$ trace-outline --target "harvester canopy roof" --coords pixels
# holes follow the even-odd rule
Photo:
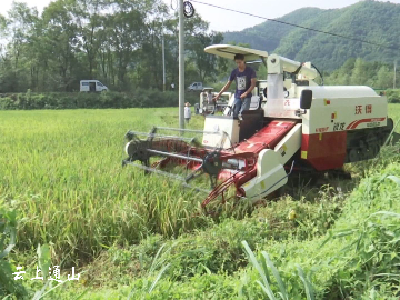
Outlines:
[[[235,46],[234,46],[227,44],[216,44],[218,45],[213,45],[204,49],[205,52],[216,55],[220,57],[229,59],[233,60],[235,55],[239,53],[244,55],[244,58],[245,62],[254,61],[258,61],[262,58],[267,59],[269,55],[268,52],[246,48]]]
[[[311,66],[307,66],[306,63],[302,63],[285,58],[281,57],[276,54],[269,55],[266,51],[257,50],[235,46],[227,44],[216,44],[218,45],[213,45],[204,49],[205,52],[216,55],[220,57],[227,58],[233,60],[236,54],[240,53],[244,55],[245,62],[253,62],[263,60],[264,65],[268,59],[273,59],[279,62],[283,71],[289,72],[291,73],[295,72],[304,76],[311,80],[315,78],[319,75],[317,70]]]

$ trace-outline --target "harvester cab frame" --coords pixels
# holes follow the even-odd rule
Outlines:
[[[217,96],[218,93],[214,92],[214,88],[204,88],[200,94],[199,109],[199,113],[205,116],[209,114],[212,114],[219,111],[224,111],[228,106],[231,101],[232,97],[234,94],[230,92],[226,92],[222,93],[221,98],[215,102],[214,103],[213,98]]]
[[[233,60],[236,53],[243,53],[246,62],[261,61],[268,69],[268,79],[258,81],[250,110],[243,111],[241,117],[232,117],[227,109],[222,116],[209,115],[205,117],[203,130],[195,130],[155,127],[148,133],[129,131],[125,136],[128,142],[125,148],[128,157],[122,161],[122,165],[130,165],[143,169],[146,173],[152,172],[168,176],[181,181],[187,187],[198,188],[192,184],[201,174],[209,175],[211,190],[198,189],[208,193],[201,205],[206,209],[210,203],[224,203],[233,199],[242,200],[246,199],[252,203],[259,201],[285,185],[294,168],[303,172],[323,172],[342,169],[344,164],[375,158],[393,131],[393,122],[388,116],[388,98],[379,96],[374,90],[368,87],[330,87],[320,86],[314,81],[321,73],[309,62],[303,63],[284,58],[276,54],[224,44],[209,46],[205,52],[224,58]],[[185,176],[166,172],[168,165],[183,165],[187,171]],[[186,137],[192,133],[201,135],[200,139]],[[175,137],[163,131],[180,133]],[[230,192],[232,188],[236,191],[233,196]],[[233,104],[232,96],[228,106]]]
[[[252,63],[259,62],[265,65],[268,69],[268,80],[258,80],[254,95],[251,100],[250,110],[241,112],[243,113],[235,118],[232,115],[234,96],[232,96],[228,104],[228,108],[224,112],[223,116],[206,116],[204,131],[209,131],[213,128],[219,128],[219,124],[224,124],[224,131],[231,133],[241,133],[231,136],[231,141],[235,144],[250,136],[255,133],[254,129],[258,130],[262,127],[264,118],[271,118],[275,117],[280,118],[293,116],[300,119],[299,113],[297,108],[292,109],[279,106],[283,99],[296,98],[303,87],[298,88],[298,81],[307,81],[308,86],[318,86],[313,80],[319,76],[319,72],[315,69],[311,67],[311,63],[302,63],[290,60],[279,56],[275,54],[269,55],[269,52],[228,45],[213,45],[203,51],[227,59],[234,60],[235,55],[239,53],[243,54],[245,63]],[[215,147],[219,141],[214,138],[216,136],[204,135],[203,142],[203,146],[208,146]],[[260,95],[260,88],[261,84],[266,85],[267,93]],[[228,148],[228,143],[223,147]]]

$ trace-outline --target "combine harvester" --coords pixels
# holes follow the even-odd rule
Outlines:
[[[293,170],[304,172],[325,172],[335,170],[342,170],[343,164],[375,158],[393,130],[393,121],[388,116],[388,101],[369,87],[333,87],[319,86],[313,80],[319,76],[319,72],[309,63],[296,62],[267,52],[227,45],[212,45],[204,51],[233,61],[235,53],[243,53],[246,62],[260,61],[268,67],[267,90],[263,92],[258,88],[251,100],[251,108],[237,118],[232,117],[228,108],[222,116],[206,116],[203,131],[162,128],[154,128],[148,133],[130,131],[125,135],[128,140],[125,150],[129,157],[122,162],[123,166],[130,165],[141,168],[148,172],[160,173],[182,181],[184,185],[195,188],[188,183],[203,174],[208,174],[211,184],[211,189],[201,205],[204,209],[212,201],[224,203],[232,198],[239,199],[245,198],[253,203],[258,201],[284,186]],[[179,164],[190,170],[186,177],[166,172],[167,166]],[[202,135],[201,142],[195,138],[184,138],[189,133]],[[172,130],[178,132],[178,137],[161,133]],[[228,196],[228,190],[235,189],[233,198]],[[152,158],[160,159],[150,164]],[[231,97],[229,109],[234,101]]]

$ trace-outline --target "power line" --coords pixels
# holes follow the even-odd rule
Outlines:
[[[366,43],[386,49],[394,50],[398,50],[400,49],[390,46],[389,46],[375,42],[370,41],[357,38],[343,35],[327,31],[312,28],[301,26],[300,25],[280,20],[268,18],[255,15],[254,14],[236,10],[222,7],[213,4],[200,1],[196,0],[190,0],[193,2],[206,5],[212,7],[224,10],[238,13],[265,20],[279,23],[302,29],[316,32],[326,34],[337,37],[350,40],[359,42]]]

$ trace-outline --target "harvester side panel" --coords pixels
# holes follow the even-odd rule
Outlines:
[[[316,170],[322,171],[342,168],[344,163],[349,160],[347,158],[349,151],[349,131],[357,131],[375,128],[384,128],[387,124],[387,99],[384,97],[379,97],[373,89],[366,87],[308,87],[313,93],[313,97],[311,108],[306,113],[302,115],[303,123],[303,132],[301,150],[301,158],[308,161]],[[364,156],[360,155],[357,158],[362,160]]]
[[[239,145],[235,150],[237,152],[253,152],[257,154],[264,149],[274,149],[277,145],[290,130],[296,125],[297,121],[287,120],[273,120],[247,140],[242,141]]]
[[[256,133],[249,139],[241,142],[237,148],[235,148],[235,153],[247,153],[249,152],[254,153],[254,157],[258,157],[263,150],[270,149],[274,149],[278,144],[288,133],[296,125],[296,121],[292,121],[286,120],[282,121],[278,120],[273,120],[258,132]],[[257,164],[255,164],[251,170],[237,178],[235,182],[237,188],[240,189],[242,185],[257,176]],[[279,163],[279,159],[277,162]]]
[[[388,111],[387,104],[387,98],[378,96],[372,89],[364,87],[351,87],[355,90],[347,89],[343,92],[341,87],[310,87],[309,89],[313,91],[313,98],[311,108],[302,116],[303,122],[303,134],[310,134],[332,132],[351,130],[367,129],[379,127],[385,127],[387,124]]]
[[[274,151],[281,153],[280,158],[280,162],[283,164],[287,163],[295,154],[301,148],[302,138],[302,125],[301,123],[297,123],[294,127],[278,144],[274,149]]]
[[[347,153],[347,131],[343,131],[339,132],[332,132],[309,134],[302,134],[301,154],[301,158],[308,161],[316,170],[323,171],[333,169],[338,169],[342,167]]]
[[[280,150],[283,145],[278,144],[288,135],[298,140],[297,134],[289,134],[292,130],[299,131],[302,126],[296,126],[297,121],[289,120],[272,120],[250,138],[241,142],[234,150],[224,151],[221,152],[221,157],[230,157],[233,159],[237,159],[241,157],[247,159],[246,170],[243,172],[238,172],[234,170],[221,170],[219,178],[227,178],[221,184],[212,191],[207,199],[202,203],[203,207],[223,194],[231,185],[235,185],[239,196],[247,196],[247,191],[251,197],[255,197],[256,192],[265,185],[276,179],[278,180],[287,175],[281,163],[282,154]],[[264,169],[269,167],[273,168],[266,174],[262,174],[262,184],[258,177],[258,171],[261,167]],[[281,180],[280,185],[286,182]],[[272,156],[278,159],[271,159]],[[277,147],[277,151],[272,150]],[[288,145],[292,144],[289,140]],[[270,177],[269,181],[266,177]],[[271,193],[274,189],[269,191]],[[277,188],[280,186],[274,186]]]
[[[301,146],[301,124],[299,123],[290,129],[284,136],[280,136],[280,141],[274,149],[265,149],[260,152],[257,164],[257,176],[243,185],[243,188],[247,197],[252,198],[253,201],[256,201],[274,191],[275,191],[287,183],[287,179],[288,175],[283,166],[290,161],[295,153],[298,152]]]

